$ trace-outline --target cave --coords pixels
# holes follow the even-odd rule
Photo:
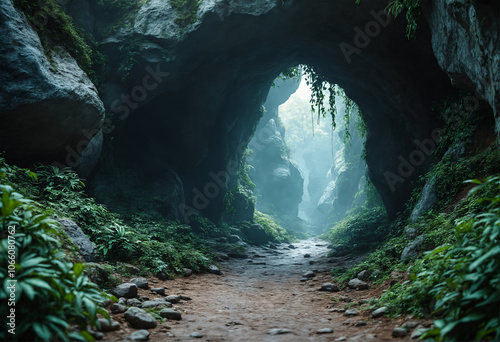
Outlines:
[[[116,145],[124,164],[148,181],[163,177],[171,170],[179,175],[183,185],[187,210],[199,210],[215,221],[222,211],[223,192],[209,200],[195,195],[203,192],[205,185],[213,182],[209,174],[226,170],[228,163],[240,161],[242,149],[250,140],[261,115],[260,111],[273,80],[283,71],[298,64],[311,65],[332,83],[339,84],[360,107],[369,131],[366,147],[370,177],[381,195],[390,215],[396,215],[409,195],[412,175],[389,186],[386,176],[387,171],[397,175],[401,160],[417,148],[415,142],[431,138],[439,123],[431,110],[433,101],[452,91],[448,77],[440,70],[428,42],[431,34],[429,28],[422,24],[416,40],[407,40],[404,35],[405,21],[384,16],[384,2],[354,4],[347,2],[319,2],[277,6],[264,15],[238,14],[222,17],[216,13],[208,13],[199,27],[175,47],[177,56],[175,62],[165,63],[158,55],[164,51],[161,40],[142,35],[142,39],[149,39],[131,73],[132,77],[125,86],[117,89],[116,80],[108,80],[104,93],[105,105],[121,117],[126,116],[127,102],[117,102],[120,90],[133,96],[134,86],[141,85],[149,67],[168,75],[146,100],[135,97],[141,104],[124,121],[118,120],[122,127],[117,134]],[[114,59],[120,58],[115,41],[103,45]],[[118,187],[131,187],[128,181],[123,184],[103,181],[96,184]],[[104,177],[105,171],[97,171],[97,178]],[[119,193],[100,189],[99,193]],[[180,210],[171,209],[179,216]]]

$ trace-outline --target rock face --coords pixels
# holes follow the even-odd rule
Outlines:
[[[62,226],[64,231],[68,237],[79,249],[80,253],[86,262],[92,262],[96,260],[96,247],[94,243],[89,239],[78,225],[73,221],[69,219],[56,219]]]
[[[437,198],[436,195],[436,185],[434,180],[430,180],[432,181],[427,181],[423,188],[421,197],[415,206],[410,216],[410,220],[413,222],[416,222],[418,218],[428,211],[432,206],[435,202]]]
[[[24,15],[15,9],[11,0],[1,1],[0,8],[0,85],[0,151],[6,151],[7,158],[13,162],[26,165],[36,161],[48,163],[58,162],[63,165],[79,168],[84,149],[99,131],[104,117],[104,107],[95,87],[73,58],[63,50],[45,52],[37,34]],[[97,139],[92,142],[90,149],[85,152],[85,168],[93,168],[100,153],[102,140]]]
[[[425,12],[432,34],[432,48],[440,66],[449,76],[453,85],[460,88],[476,91],[476,95],[486,100],[492,106],[496,120],[496,131],[500,133],[500,3],[496,1],[480,1],[446,0],[448,1],[429,2]]]
[[[295,80],[282,81],[277,80],[274,88],[270,90],[264,105],[265,111],[249,144],[252,153],[248,161],[252,168],[250,174],[251,179],[256,185],[254,192],[259,199],[256,208],[262,211],[293,216],[298,216],[298,205],[302,200],[304,180],[297,164],[290,158],[286,144],[284,140],[285,130],[278,115],[278,107],[283,103],[297,90],[299,83]]]
[[[122,297],[131,299],[136,297],[137,295],[137,285],[133,283],[124,283],[122,284],[117,286],[110,292],[114,295],[119,298]]]
[[[425,235],[422,235],[415,240],[409,243],[404,249],[401,256],[400,260],[403,261],[407,259],[413,258],[417,256],[419,251],[425,240]]]

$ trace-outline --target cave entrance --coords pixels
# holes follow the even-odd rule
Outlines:
[[[263,110],[263,115],[248,146],[247,160],[249,175],[255,185],[254,192],[256,199],[256,214],[264,213],[273,217],[283,226],[293,232],[303,232],[309,234],[315,234],[323,232],[327,225],[342,219],[350,211],[352,212],[371,205],[369,198],[372,185],[367,174],[367,166],[363,157],[366,138],[366,127],[356,104],[346,96],[344,91],[337,85],[330,85],[314,73],[312,68],[298,66],[300,72],[289,76],[280,75],[274,82],[269,91]],[[323,83],[321,89],[333,89],[335,100],[330,102],[330,90],[320,94],[315,88],[314,81]],[[324,99],[319,109],[316,99]]]

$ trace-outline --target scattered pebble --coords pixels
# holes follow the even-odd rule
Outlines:
[[[360,290],[364,290],[368,289],[368,284],[365,282],[357,278],[354,278],[348,282],[348,287],[352,289]]]
[[[209,272],[213,274],[220,275],[222,275],[222,271],[216,266],[214,265],[210,265],[208,269]]]
[[[113,290],[112,288],[111,293],[117,297],[134,298],[137,296],[137,290],[138,288],[136,284],[132,283],[123,283],[123,284],[116,286]]]
[[[180,302],[181,298],[180,296],[176,295],[170,295],[166,297],[165,300],[173,304],[175,304],[179,302]]]
[[[365,321],[360,321],[356,323],[355,326],[359,327],[364,326],[368,325],[367,324],[367,322]]]
[[[112,305],[111,305],[110,309],[113,314],[115,314],[124,313],[127,309],[127,307],[126,306],[121,304],[116,303]]]
[[[392,332],[392,336],[395,337],[405,337],[408,333],[406,329],[400,328],[394,328]]]
[[[312,271],[307,271],[303,273],[303,277],[306,278],[312,278],[316,276],[316,274]]]
[[[126,340],[137,341],[148,341],[149,339],[150,333],[146,330],[142,329],[144,330],[139,330],[132,333]]]
[[[349,325],[350,323],[350,321],[345,321],[341,324],[345,325]]]
[[[131,326],[136,329],[149,329],[157,327],[157,321],[153,317],[153,316],[144,310],[136,307],[131,307],[125,312],[124,316],[125,320],[130,323]]]
[[[388,308],[384,306],[384,307],[379,308],[375,310],[372,312],[372,316],[373,318],[377,318],[383,316],[388,312]]]
[[[165,288],[163,287],[159,288],[155,288],[151,289],[151,292],[162,296],[165,296],[166,292],[165,294]]]
[[[350,310],[346,310],[344,314],[346,316],[358,316],[359,314],[357,310],[349,309]]]
[[[319,291],[336,292],[340,291],[340,290],[337,285],[336,285],[332,283],[323,283],[320,288]]]
[[[142,304],[140,300],[135,298],[130,298],[132,299],[128,299],[127,302],[126,302],[128,306],[136,306],[138,307],[142,305],[140,304]]]
[[[194,332],[190,334],[190,337],[195,338],[203,338],[204,335],[200,332]]]
[[[278,328],[274,329],[270,329],[268,332],[268,334],[273,335],[278,335],[291,333],[292,331],[288,329],[281,329]]]
[[[334,340],[335,341],[345,341],[348,339],[344,336],[343,336],[341,337],[340,337]]]
[[[305,253],[303,257],[305,258],[309,258],[312,256],[310,254],[306,253],[306,255]]]
[[[322,328],[324,329],[320,329],[315,332],[318,334],[324,334],[333,333],[333,330],[329,328]]]
[[[120,329],[120,324],[117,322],[113,320],[109,321],[108,319],[103,318],[99,318],[98,321],[100,325],[100,331],[105,332],[114,331]]]
[[[416,321],[410,321],[406,322],[400,327],[404,329],[409,330],[413,329],[419,325],[420,323]]]
[[[181,320],[182,318],[182,317],[181,313],[175,310],[167,308],[160,310],[160,316],[168,319],[175,320]]]
[[[130,280],[130,283],[135,283],[138,288],[147,290],[149,289],[149,285],[147,279],[143,278],[134,278]]]

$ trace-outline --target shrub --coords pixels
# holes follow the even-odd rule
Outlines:
[[[334,245],[339,245],[349,250],[360,250],[369,248],[377,245],[384,240],[388,232],[388,221],[386,211],[383,207],[363,210],[338,222],[323,236]]]
[[[275,220],[273,216],[262,213],[255,209],[254,216],[254,221],[259,224],[263,227],[267,234],[275,238],[279,242],[288,242],[292,239],[289,233]]]
[[[0,311],[3,318],[15,309],[15,335],[10,335],[4,328],[0,332],[0,340],[10,340],[14,337],[18,341],[36,340],[49,341],[55,338],[65,341],[74,340],[93,340],[87,329],[88,325],[97,326],[97,312],[109,318],[107,311],[100,307],[104,297],[95,284],[91,283],[83,272],[84,267],[81,263],[73,264],[65,260],[64,253],[59,251],[60,246],[56,222],[43,215],[35,215],[28,205],[29,201],[14,191],[10,186],[0,185],[2,196],[0,203],[1,219],[0,225],[1,231],[0,277],[7,280],[9,276],[17,282],[6,282],[0,289],[0,300],[6,304],[10,295],[9,285],[15,284],[15,302],[12,306],[2,305]],[[70,330],[75,325],[80,329],[80,334]],[[12,254],[16,259],[8,257]],[[14,269],[7,267],[12,264]]]

